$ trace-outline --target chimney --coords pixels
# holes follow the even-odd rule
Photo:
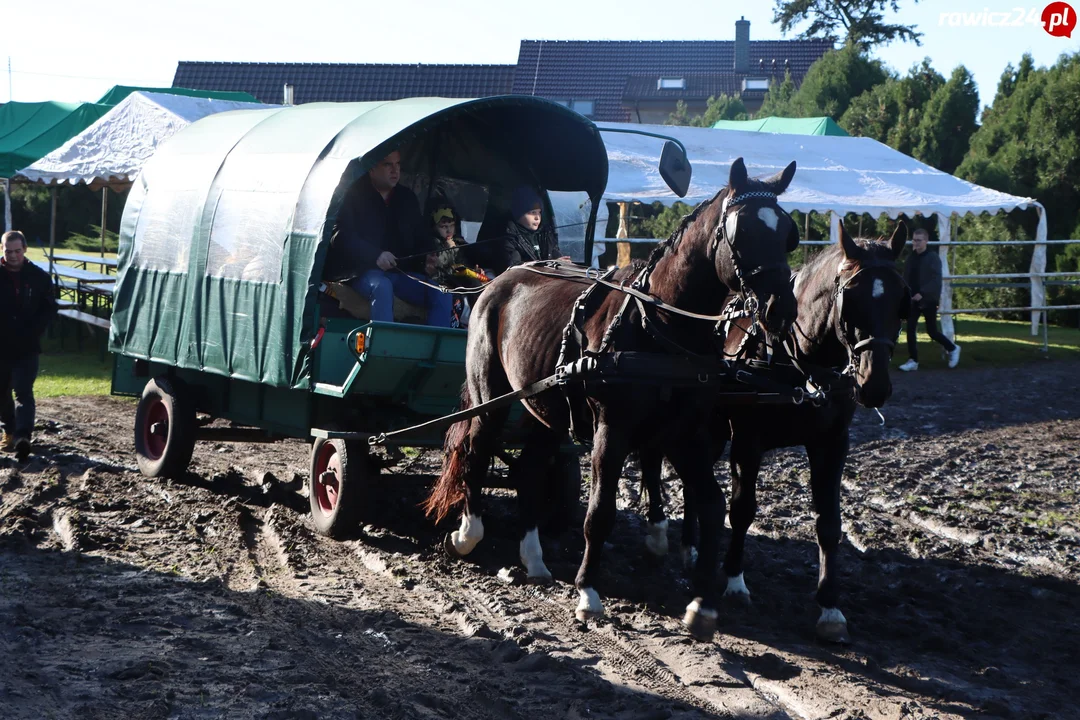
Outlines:
[[[739,21],[736,21],[734,60],[734,70],[737,72],[748,72],[750,68],[749,50],[750,22],[746,20],[744,16],[741,16]]]
[[[288,106],[294,105],[294,85],[286,83],[283,90],[283,105]]]

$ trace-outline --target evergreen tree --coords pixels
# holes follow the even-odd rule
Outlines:
[[[886,44],[894,40],[913,41],[920,46],[922,34],[915,30],[915,26],[885,22],[885,13],[888,8],[895,13],[899,8],[899,0],[775,0],[773,22],[779,24],[783,33],[787,33],[795,27],[805,22],[811,23],[798,37],[807,39],[821,38],[836,42],[841,41],[848,45],[855,45],[864,50],[877,45]]]

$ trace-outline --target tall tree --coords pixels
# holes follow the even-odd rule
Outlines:
[[[846,46],[839,50],[829,51],[812,64],[797,91],[791,99],[791,106],[796,118],[827,115],[837,120],[844,114],[853,99],[889,79],[890,73],[880,61],[870,58],[856,46]]]
[[[885,11],[899,12],[899,0],[774,0],[774,10],[773,23],[779,24],[783,33],[787,33],[797,26],[809,20],[810,26],[800,34],[800,38],[821,38],[835,42],[839,41],[865,49],[897,40],[913,41],[920,46],[922,34],[915,30],[915,26],[885,22]]]
[[[915,148],[915,157],[930,165],[949,173],[954,172],[968,151],[970,139],[977,127],[976,121],[979,105],[977,88],[971,73],[960,65],[953,72],[948,82],[936,90],[922,113],[918,130],[919,140]]]
[[[712,127],[718,120],[744,120],[750,118],[746,108],[739,95],[730,96],[722,92],[720,95],[708,99],[706,109],[702,114],[690,116],[686,104],[682,100],[678,101],[675,111],[669,115],[669,120],[664,124],[673,125],[687,125],[697,127]]]

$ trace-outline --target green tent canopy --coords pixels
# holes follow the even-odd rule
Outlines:
[[[238,91],[214,91],[169,87],[162,88],[154,87],[118,86],[110,89],[102,98],[98,100],[98,104],[116,105],[133,92],[148,92],[241,102],[259,103],[258,99],[246,92]]]
[[[810,135],[849,136],[847,132],[829,117],[795,118],[768,117],[766,118],[744,121],[720,120],[713,125],[714,129],[783,134]]]
[[[13,103],[0,106],[0,177],[12,177],[19,170],[31,164],[58,147],[96,121],[109,110],[112,106],[89,103],[78,104],[58,103]]]
[[[119,268],[109,345],[114,353],[282,388],[306,388],[310,382],[311,342],[315,334],[317,293],[330,236],[345,189],[390,151],[401,149],[403,175],[428,184],[439,181],[511,188],[525,181],[551,191],[585,192],[597,204],[607,182],[608,158],[599,131],[588,119],[556,103],[525,95],[477,99],[411,98],[388,102],[303,104],[299,106],[222,112],[197,120],[164,143],[142,169],[126,202],[120,233]]]

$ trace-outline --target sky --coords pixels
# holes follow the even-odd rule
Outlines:
[[[734,40],[734,22],[742,15],[751,21],[750,40],[787,39],[772,22],[772,1],[686,0],[666,4],[653,0],[547,0],[535,3],[471,0],[330,0],[241,2],[237,0],[109,0],[105,2],[0,0],[0,18],[5,26],[0,42],[0,101],[95,101],[114,85],[170,86],[179,60],[273,62],[410,63],[516,63],[519,40]],[[900,0],[901,12],[892,17],[924,32],[921,48],[913,43],[893,43],[874,54],[901,74],[925,57],[945,76],[962,63],[974,74],[984,106],[992,101],[998,79],[1009,61],[1015,66],[1024,52],[1032,53],[1037,65],[1051,65],[1061,53],[1080,50],[1080,28],[1072,38],[1050,36],[1037,20],[1046,2],[1021,7],[1013,0]],[[986,22],[1009,23],[1008,27],[989,27]]]

